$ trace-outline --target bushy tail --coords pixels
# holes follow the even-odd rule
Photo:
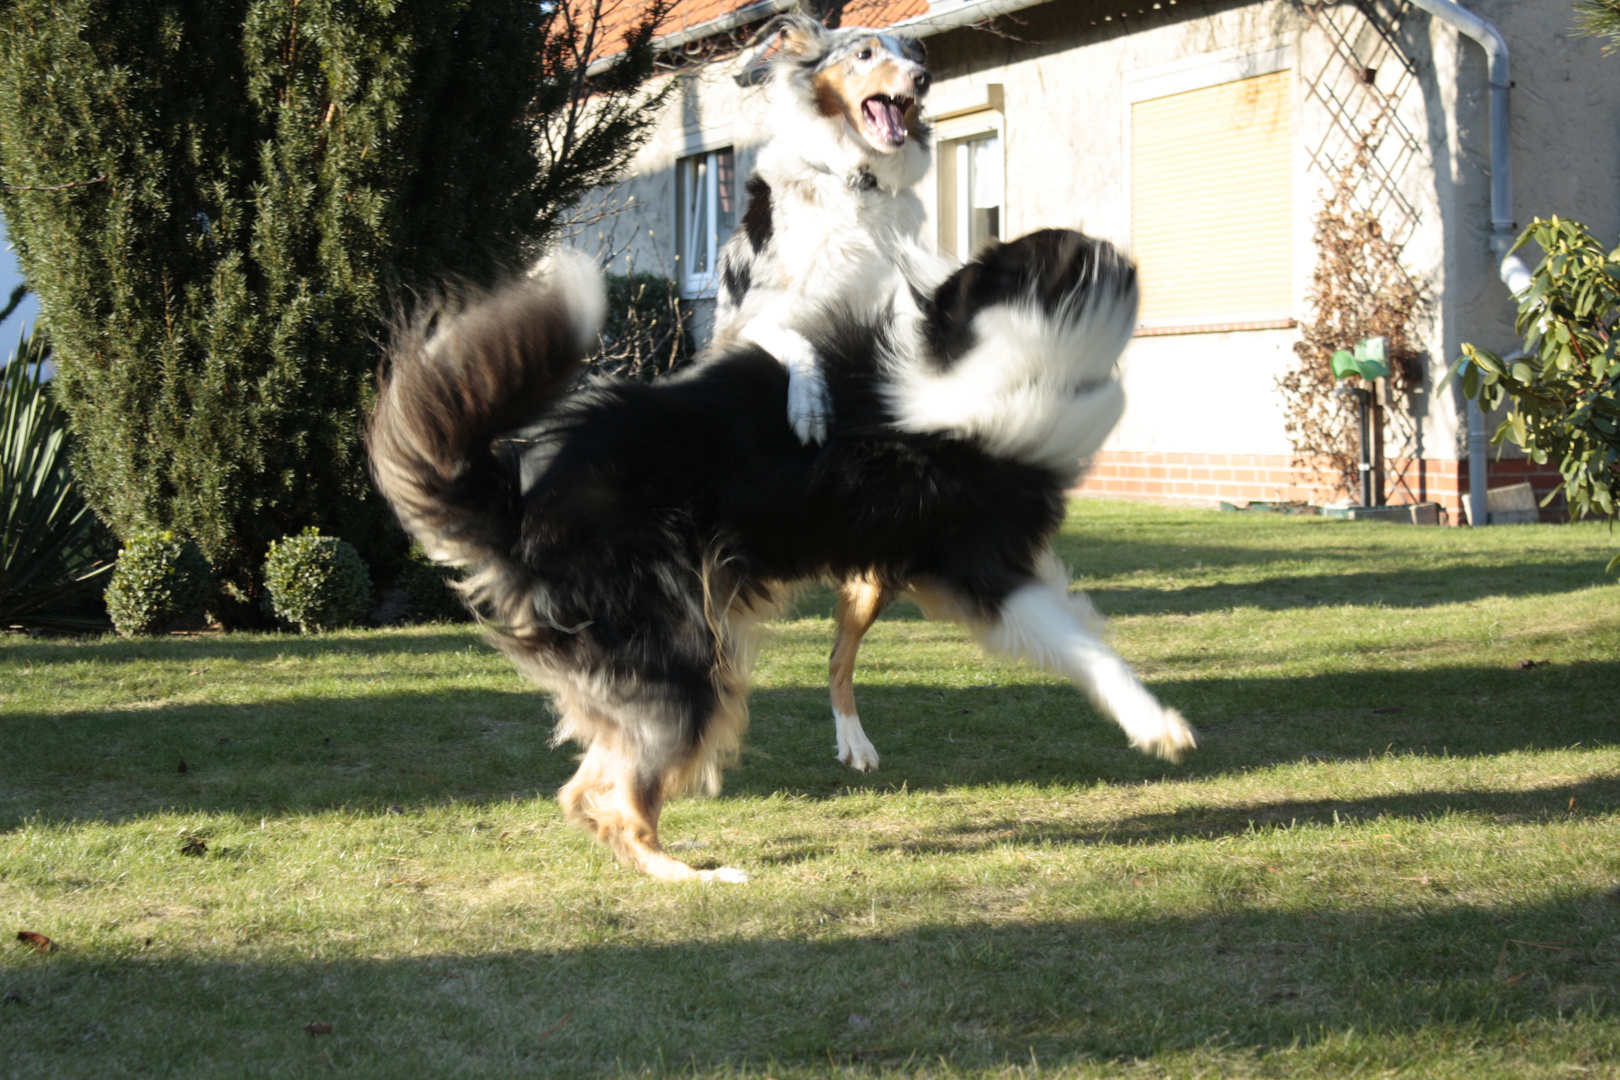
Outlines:
[[[1138,295],[1135,267],[1111,245],[1069,230],[1043,230],[1004,244],[992,245],[939,286],[925,309],[918,357],[896,363],[892,401],[899,425],[908,430],[947,433],[977,440],[991,453],[1052,469],[1071,481],[1108,437],[1124,410],[1117,364],[1135,329]]]
[[[373,478],[404,526],[434,559],[474,570],[468,593],[476,602],[479,577],[498,573],[515,539],[519,522],[516,477],[496,464],[489,445],[496,436],[524,425],[564,392],[595,341],[607,302],[599,275],[586,260],[560,255],[538,274],[454,310],[440,309],[418,318],[396,336],[380,376],[380,394],[366,436]]]

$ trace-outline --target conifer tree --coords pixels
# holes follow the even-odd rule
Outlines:
[[[616,178],[650,132],[657,110],[647,106],[658,4],[616,21],[598,0],[570,6],[527,0],[7,0],[0,10],[0,207],[57,349],[59,388],[78,441],[77,469],[90,502],[121,536],[163,527],[195,539],[225,579],[249,594],[269,540],[313,526],[352,541],[371,562],[386,561],[396,535],[365,474],[360,432],[387,309],[447,276],[481,285],[531,259],[563,211],[587,189]],[[620,57],[606,72],[588,79],[585,63],[607,52]],[[613,21],[627,27],[616,42],[600,38]]]

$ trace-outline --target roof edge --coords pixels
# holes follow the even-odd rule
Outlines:
[[[881,29],[899,31],[919,37],[926,37],[1019,10],[1040,5],[1049,0],[964,0],[934,11],[895,23]],[[691,43],[798,7],[798,0],[757,0],[730,13],[654,39],[651,46],[657,51],[672,51]],[[587,68],[587,75],[599,74],[610,66],[619,54],[593,61]],[[764,48],[764,43],[747,52],[743,65],[745,69],[752,65]]]

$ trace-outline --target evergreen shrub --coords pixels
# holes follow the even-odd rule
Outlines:
[[[376,567],[400,562],[407,544],[366,475],[360,427],[373,395],[378,341],[393,303],[452,278],[489,286],[534,259],[578,196],[617,179],[653,130],[673,79],[649,91],[653,35],[666,7],[657,0],[619,18],[599,4],[553,4],[524,0],[185,0],[11,0],[0,5],[0,204],[19,260],[53,326],[60,395],[76,440],[75,469],[88,503],[124,540],[147,528],[171,529],[194,539],[237,596],[258,600],[260,558],[270,540],[313,525],[354,542]],[[616,58],[592,75],[586,66],[607,56]]]
[[[352,544],[332,536],[322,536],[316,527],[308,527],[299,534],[271,542],[263,570],[263,578],[273,611],[278,617],[297,626],[303,633],[318,632],[358,623],[368,613],[372,599],[372,582],[366,565]]]
[[[410,620],[414,622],[469,622],[472,616],[452,584],[457,572],[452,568],[429,559],[419,547],[413,546],[405,567],[397,581],[397,586],[405,591],[410,599]]]
[[[156,634],[178,619],[205,613],[215,596],[212,569],[196,544],[169,531],[144,531],[133,536],[120,553],[104,598],[116,632],[124,636]]]

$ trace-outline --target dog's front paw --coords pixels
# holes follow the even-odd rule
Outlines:
[[[880,759],[875,747],[863,737],[857,742],[852,741],[848,744],[840,744],[837,751],[837,760],[854,770],[865,773],[877,771]]]
[[[820,444],[826,441],[832,409],[830,395],[819,366],[796,364],[789,367],[788,408],[787,413],[789,422],[800,441],[805,445]]]
[[[1189,752],[1197,748],[1198,741],[1196,732],[1184,719],[1177,710],[1165,708],[1161,712],[1159,731],[1152,735],[1132,740],[1131,745],[1145,753],[1151,754],[1174,763],[1179,761]]]
[[[835,708],[834,713],[836,736],[836,758],[844,765],[861,772],[875,772],[879,764],[879,756],[875,748],[866,735],[857,715],[843,713]]]

